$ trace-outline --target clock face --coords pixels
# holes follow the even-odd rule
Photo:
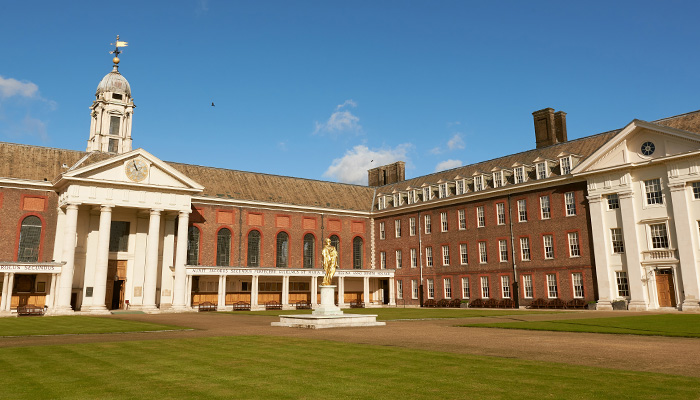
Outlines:
[[[653,142],[647,141],[642,144],[641,149],[641,153],[646,156],[649,156],[654,153],[655,149],[655,146]]]
[[[129,179],[135,182],[139,182],[144,180],[148,176],[149,168],[148,164],[143,160],[138,158],[128,161],[125,167],[126,174]]]

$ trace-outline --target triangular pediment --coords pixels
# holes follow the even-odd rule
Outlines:
[[[576,167],[572,173],[580,173],[612,169],[619,167],[644,163],[654,159],[700,150],[700,134],[681,130],[639,120],[634,120],[609,141]]]
[[[106,184],[115,185],[137,186],[145,188],[194,192],[201,192],[204,187],[143,149],[136,150],[104,159],[104,157],[96,157],[99,161],[91,162],[89,155],[80,160],[66,172],[61,175],[54,184],[58,187],[76,181],[101,185]]]

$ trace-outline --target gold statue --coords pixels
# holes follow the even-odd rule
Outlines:
[[[338,263],[338,253],[335,247],[331,245],[331,241],[328,237],[325,241],[325,244],[322,250],[323,262],[323,267],[325,274],[323,281],[321,285],[324,286],[332,285],[332,279],[335,273]]]

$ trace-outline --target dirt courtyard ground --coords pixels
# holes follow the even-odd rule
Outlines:
[[[207,337],[220,336],[261,335],[329,340],[343,342],[399,347],[560,363],[700,377],[700,339],[647,336],[534,331],[455,327],[455,325],[473,322],[504,322],[508,320],[542,320],[578,318],[595,318],[622,315],[614,312],[586,312],[578,314],[522,314],[506,317],[388,321],[385,327],[320,329],[316,330],[270,326],[278,317],[210,312],[148,315],[144,314],[123,314],[107,317],[189,327],[194,330],[182,331],[111,334],[95,334],[4,338],[0,339],[0,347],[37,346],[60,344]]]

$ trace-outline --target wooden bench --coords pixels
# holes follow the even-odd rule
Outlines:
[[[216,311],[217,307],[216,305],[210,302],[203,302],[198,304],[198,312]]]
[[[581,299],[574,299],[566,303],[566,308],[575,309],[586,309],[587,307],[587,303],[585,300]]]
[[[435,300],[433,299],[429,299],[424,302],[424,307],[428,308],[432,308],[437,307],[437,304]]]
[[[44,315],[44,308],[42,307],[37,306],[33,305],[25,305],[21,306],[18,306],[17,309],[18,316],[31,316],[36,315],[40,316]]]
[[[550,300],[548,304],[548,308],[563,309],[567,308],[567,307],[566,303],[562,300],[558,298],[557,298]]]
[[[449,307],[457,308],[460,308],[462,300],[457,298],[456,298],[451,301],[450,300]]]
[[[360,301],[351,301],[350,304],[350,308],[365,308],[365,306],[364,302]]]
[[[511,299],[501,299],[503,300],[499,301],[498,306],[500,308],[515,308],[515,302]]]
[[[469,308],[479,308],[483,307],[483,300],[481,299],[475,299],[469,302]]]
[[[548,301],[542,298],[538,298],[530,303],[529,308],[539,309],[548,307]]]
[[[268,310],[281,310],[282,308],[282,304],[274,300],[266,302],[265,305],[265,309]]]
[[[490,298],[483,303],[483,307],[490,308],[498,308],[499,306],[499,301],[494,298]]]
[[[449,307],[450,301],[446,299],[442,299],[437,302],[437,307],[439,307],[443,308]]]
[[[251,308],[250,303],[244,302],[245,301],[240,301],[233,304],[233,310],[236,311],[250,311]]]
[[[303,309],[311,309],[311,304],[307,301],[303,300],[305,301],[300,301],[295,304],[295,308],[298,310]]]

